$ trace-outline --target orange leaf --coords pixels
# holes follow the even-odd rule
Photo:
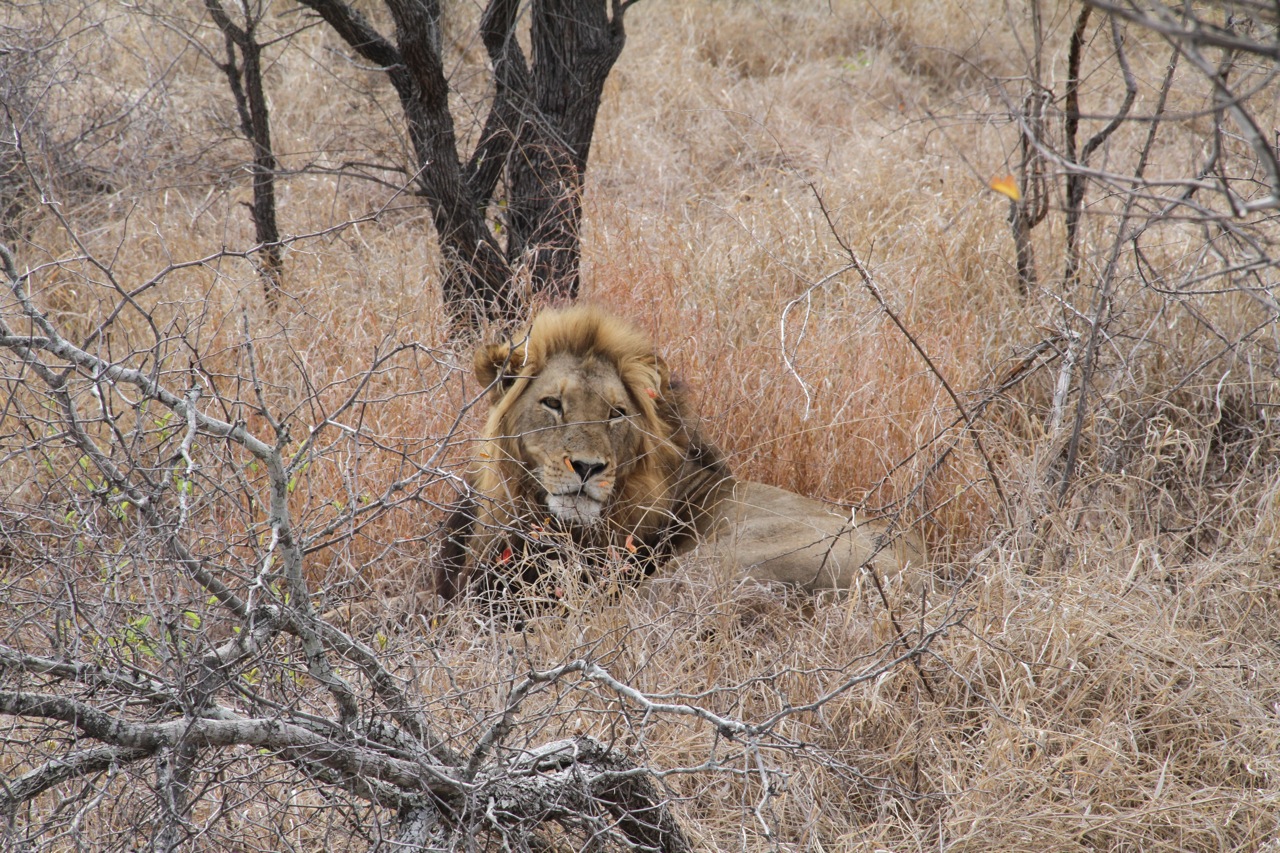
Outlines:
[[[646,388],[645,390],[647,395],[652,399],[657,399],[658,395],[657,391],[652,388]]]
[[[1016,180],[1010,175],[994,176],[989,183],[989,187],[994,191],[1003,195],[1016,202],[1021,200],[1021,195]]]
[[[633,535],[629,534],[626,539],[624,545],[628,552],[632,554],[637,553],[638,549],[634,542]]]
[[[504,549],[499,558],[499,564],[506,564],[512,557],[513,553],[512,548],[509,546]]]

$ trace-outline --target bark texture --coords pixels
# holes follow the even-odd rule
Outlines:
[[[401,104],[417,168],[415,183],[429,206],[442,253],[441,289],[456,334],[489,322],[509,323],[520,319],[530,299],[541,304],[571,301],[578,297],[582,195],[593,132],[606,80],[625,43],[623,16],[631,2],[596,0],[534,0],[529,6],[531,61],[520,47],[516,28],[522,17],[520,0],[490,0],[483,13],[479,33],[488,55],[493,91],[479,140],[468,157],[460,150],[442,49],[442,10],[439,0],[385,0],[395,26],[394,39],[383,35],[356,9],[341,0],[298,0],[321,16],[357,55],[384,68]]]

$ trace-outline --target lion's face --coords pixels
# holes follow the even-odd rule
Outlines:
[[[478,348],[474,358],[476,377],[489,394],[490,410],[468,481],[480,498],[475,549],[504,548],[505,530],[536,528],[549,519],[570,532],[576,545],[640,547],[659,538],[670,525],[685,486],[686,453],[693,433],[686,429],[681,397],[671,384],[669,371],[646,337],[630,326],[590,307],[542,311],[522,337]]]
[[[510,413],[517,450],[516,457],[549,513],[562,523],[589,527],[601,520],[639,450],[640,434],[635,419],[636,407],[615,367],[606,360],[563,353],[552,356],[541,371],[522,389]]]

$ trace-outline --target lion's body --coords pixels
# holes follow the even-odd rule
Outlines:
[[[780,583],[810,592],[849,589],[869,562],[890,574],[924,562],[923,544],[913,533],[890,537],[884,523],[854,521],[817,501],[767,485],[735,480],[719,452],[702,438],[666,368],[647,340],[632,328],[597,310],[580,307],[540,313],[524,340],[480,349],[476,357],[476,374],[489,388],[491,407],[476,461],[467,474],[472,498],[454,515],[437,577],[437,589],[446,599],[476,584],[505,586],[514,573],[527,583],[538,571],[538,557],[571,542],[581,552],[624,563],[647,575],[679,554],[708,555],[763,583]]]
[[[891,536],[887,525],[877,520],[857,521],[848,513],[838,514],[827,504],[780,488],[756,482],[736,480],[725,487],[714,511],[715,522],[693,549],[696,556],[711,556],[733,567],[736,572],[763,583],[779,583],[810,593],[854,588],[869,561],[885,574],[896,575],[909,567],[923,568],[924,550],[921,538],[908,532]]]

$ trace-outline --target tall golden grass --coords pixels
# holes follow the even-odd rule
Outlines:
[[[584,298],[610,306],[649,330],[692,393],[709,431],[744,476],[925,525],[936,559],[934,588],[808,604],[734,587],[709,566],[693,566],[615,598],[580,589],[523,635],[483,625],[465,605],[434,623],[413,622],[388,647],[414,668],[432,707],[467,740],[521,670],[588,655],[645,692],[689,695],[713,711],[750,720],[811,701],[871,661],[901,623],[933,623],[955,610],[966,613],[916,669],[904,665],[781,725],[790,745],[766,752],[770,789],[740,748],[687,718],[650,719],[575,683],[541,693],[524,711],[529,742],[584,731],[612,739],[664,773],[681,819],[704,850],[1268,850],[1280,833],[1280,489],[1277,466],[1275,351],[1246,336],[1268,310],[1240,291],[1171,300],[1130,281],[1082,431],[1079,469],[1064,498],[1057,485],[1070,426],[1050,429],[1059,361],[1043,360],[1009,392],[991,392],[1034,346],[1090,306],[1090,284],[1114,238],[1111,206],[1087,221],[1084,283],[1065,287],[1060,216],[1035,233],[1042,289],[1018,295],[1005,200],[985,184],[1011,168],[1017,137],[989,83],[1026,73],[1026,11],[996,2],[643,2],[628,14],[628,44],[607,88],[587,180]],[[321,525],[337,503],[379,493],[414,464],[438,464],[442,479],[350,539],[310,555],[309,578],[334,600],[420,584],[448,482],[467,454],[465,434],[447,438],[456,413],[479,392],[446,340],[429,219],[419,201],[374,184],[301,174],[284,180],[278,202],[282,232],[302,236],[286,256],[285,299],[270,313],[250,264],[227,258],[172,274],[138,299],[163,335],[198,342],[200,368],[223,396],[247,398],[242,340],[248,326],[269,402],[302,428],[344,397],[377,348],[421,343],[369,386],[361,428],[402,453],[323,456],[306,473],[292,498],[301,524]],[[166,264],[252,244],[243,160],[222,78],[172,31],[114,12],[95,32],[133,49],[104,56],[84,37],[75,56],[118,88],[105,94],[77,81],[60,109],[133,97],[155,61],[177,57],[179,73],[151,100],[154,139],[119,139],[119,195],[67,215],[78,238],[134,287]],[[396,104],[377,73],[335,60],[336,40],[317,27],[274,49],[269,74],[276,144],[284,166],[405,156]],[[28,265],[57,264],[33,277],[34,296],[71,338],[86,334],[118,298],[53,220],[42,215],[21,252]],[[1178,112],[1153,155],[1152,171],[1175,177],[1206,132],[1205,93],[1188,82],[1170,97]],[[210,502],[202,529],[247,559],[263,529],[253,509]],[[847,240],[938,372],[931,371],[851,271],[813,287],[848,260],[836,237]],[[1172,276],[1196,263],[1199,233],[1168,228],[1152,264]],[[1129,33],[1148,109],[1165,60],[1159,42]],[[1083,94],[1100,114],[1119,103],[1119,73],[1097,58]],[[1075,6],[1048,7],[1046,55],[1060,62]],[[123,317],[110,344],[112,358],[149,345],[141,316]],[[975,409],[987,459],[960,428],[942,377]],[[1146,131],[1136,124],[1115,141],[1114,168],[1130,167]],[[159,366],[179,387],[191,353],[176,347]],[[11,497],[31,473],[15,463],[0,478]],[[280,830],[305,847],[306,826]]]

